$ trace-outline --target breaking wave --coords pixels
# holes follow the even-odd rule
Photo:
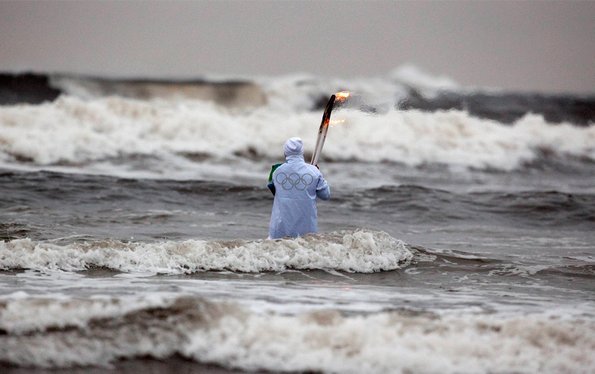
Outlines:
[[[69,271],[80,271],[96,267],[125,272],[147,272],[163,274],[175,274],[223,270],[245,272],[283,271],[289,269],[323,269],[362,273],[367,273],[399,269],[409,264],[413,256],[412,252],[406,244],[383,232],[356,230],[307,236],[295,239],[242,241],[212,241],[190,240],[178,242],[172,241],[153,243],[125,242],[112,240],[97,241],[60,245],[23,239],[0,243],[0,269],[32,269],[42,271],[62,270]]]
[[[430,313],[400,310],[360,315],[347,315],[335,310],[322,310],[294,315],[282,315],[274,312],[258,313],[232,303],[208,301],[190,297],[179,297],[67,299],[35,298],[21,295],[2,300],[0,304],[0,361],[10,365],[52,368],[65,368],[75,366],[106,365],[117,360],[144,357],[163,359],[178,355],[201,362],[245,370],[369,373],[437,372],[446,373],[472,372],[476,373],[501,372],[552,373],[565,372],[586,373],[595,371],[595,321],[587,317],[575,316],[558,317],[554,314],[498,315],[438,315]]]
[[[201,161],[207,158],[222,160],[253,158],[278,159],[283,141],[292,136],[301,135],[309,149],[314,144],[320,112],[293,112],[270,106],[236,114],[209,102],[193,101],[144,101],[114,97],[88,100],[64,96],[54,102],[40,105],[21,105],[0,108],[0,161],[10,164],[57,165],[82,165],[112,158],[145,155],[175,162]],[[325,160],[374,162],[383,161],[400,162],[408,165],[443,164],[458,167],[505,170],[515,169],[544,157],[576,157],[591,162],[595,160],[595,126],[579,128],[570,124],[549,125],[538,115],[527,115],[511,126],[492,121],[475,118],[462,111],[447,111],[428,113],[415,110],[403,111],[392,110],[384,114],[372,114],[345,108],[335,113],[335,119],[345,119],[345,124],[332,128],[324,153]]]

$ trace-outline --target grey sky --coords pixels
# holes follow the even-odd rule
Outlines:
[[[410,63],[436,74],[444,74],[465,85],[557,92],[566,91],[595,93],[595,2],[558,2],[534,1],[512,2],[335,2],[326,1],[294,2],[74,2],[5,2],[0,2],[0,70],[25,70],[71,72],[106,75],[166,77],[193,77],[210,73],[252,75],[276,75],[294,72],[302,72],[347,78],[355,76],[382,76],[399,65]]]

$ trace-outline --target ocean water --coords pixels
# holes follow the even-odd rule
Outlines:
[[[16,373],[57,369],[75,372],[202,370],[215,373],[236,371],[376,373],[590,373],[595,371],[595,135],[592,98],[568,96],[555,98],[527,93],[497,93],[459,87],[447,78],[431,79],[406,68],[384,77],[343,80],[308,76],[260,77],[247,82],[206,81],[183,84],[176,82],[124,82],[49,75],[46,82],[62,94],[40,103],[27,103],[22,92],[0,109],[0,364],[4,371]],[[333,191],[331,201],[318,203],[320,233],[295,239],[265,240],[273,198],[265,186],[270,165],[282,160],[282,142],[291,136],[301,136],[308,150],[313,148],[325,98],[341,89],[351,90],[353,98],[335,111],[320,166]],[[490,115],[464,108],[438,109],[428,104],[463,96]],[[579,104],[551,106],[551,102]],[[545,118],[575,119],[553,122]]]

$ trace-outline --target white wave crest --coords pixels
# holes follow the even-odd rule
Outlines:
[[[179,242],[142,243],[136,242],[105,241],[78,243],[63,246],[23,239],[0,243],[0,269],[33,269],[43,271],[55,270],[78,271],[94,267],[102,267],[124,272],[146,272],[166,274],[175,274],[214,270],[227,270],[245,272],[282,271],[288,269],[327,269],[354,272],[366,273],[399,269],[411,261],[413,254],[406,244],[383,232],[356,230],[301,237],[296,239],[241,241],[212,241],[190,240]]]
[[[124,298],[106,297],[98,297],[90,299],[74,299],[61,295],[54,295],[50,297],[31,297],[22,291],[5,297],[4,303],[0,297],[0,329],[15,334],[24,334],[34,332],[41,332],[50,329],[74,327],[84,328],[93,319],[102,319],[111,318],[144,309],[169,306],[176,300],[164,295],[154,294],[148,296]]]
[[[435,76],[425,71],[414,65],[406,64],[396,68],[391,74],[392,78],[407,86],[415,89],[424,95],[429,97],[433,97],[441,91],[449,91],[454,92],[461,91],[461,86],[449,77],[441,75],[442,76]]]
[[[71,97],[63,97],[53,103],[36,106],[26,105],[0,108],[0,160],[10,163],[28,161],[38,165],[65,163],[77,165],[128,155],[146,155],[160,158],[168,162],[189,162],[181,156],[189,154],[208,155],[216,159],[236,159],[243,154],[256,155],[277,160],[282,154],[282,143],[289,137],[298,135],[304,139],[307,149],[313,148],[320,113],[284,111],[268,107],[242,113],[233,113],[211,104],[197,101],[173,102],[156,101],[152,102],[115,98],[108,98],[86,101]],[[401,162],[413,166],[436,163],[462,167],[511,170],[536,159],[545,149],[550,155],[573,156],[595,160],[595,126],[579,128],[568,124],[548,125],[541,116],[527,115],[510,127],[494,121],[478,119],[460,111],[428,113],[417,111],[391,111],[383,115],[373,115],[351,110],[343,110],[335,113],[335,119],[344,119],[345,123],[330,130],[323,157],[339,161],[356,160],[368,162],[385,161]]]
[[[350,113],[346,118],[350,126],[333,128],[334,136],[342,141],[328,142],[325,151],[329,156],[341,159],[363,159],[367,161],[378,161],[385,160],[401,162],[411,165],[434,163],[476,168],[491,168],[505,170],[511,170],[536,159],[540,150],[546,149],[555,154],[585,157],[595,160],[595,127],[580,128],[567,124],[552,126],[546,124],[541,116],[529,115],[519,120],[512,126],[506,126],[494,121],[478,119],[464,112],[454,111],[427,113],[417,111],[391,112],[385,116],[372,116],[357,112]]]
[[[62,368],[77,365],[105,365],[118,359],[150,356],[164,359],[177,353],[197,361],[246,370],[337,372],[352,373],[472,373],[507,372],[540,373],[589,373],[595,371],[595,320],[575,316],[558,317],[552,314],[532,314],[511,316],[470,314],[449,316],[407,312],[386,312],[364,315],[344,315],[331,309],[295,315],[281,315],[274,313],[255,313],[231,303],[212,302],[189,298],[179,298],[142,308],[122,308],[107,318],[102,306],[107,302],[97,300],[89,302],[40,300],[27,302],[8,300],[0,307],[0,323],[5,333],[0,336],[0,361],[18,365]],[[36,312],[6,313],[24,307],[48,314],[81,315],[86,311],[87,322],[80,325],[61,322],[59,317],[41,319],[49,321],[46,328],[38,326],[25,330],[21,329]],[[117,304],[123,306],[132,300],[123,301]],[[68,309],[82,309],[76,313]],[[16,322],[17,330],[10,322]]]

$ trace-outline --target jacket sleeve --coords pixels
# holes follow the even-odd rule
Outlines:
[[[320,175],[318,179],[318,181],[316,189],[316,196],[322,200],[329,200],[330,198],[330,188],[328,184],[322,175]]]

